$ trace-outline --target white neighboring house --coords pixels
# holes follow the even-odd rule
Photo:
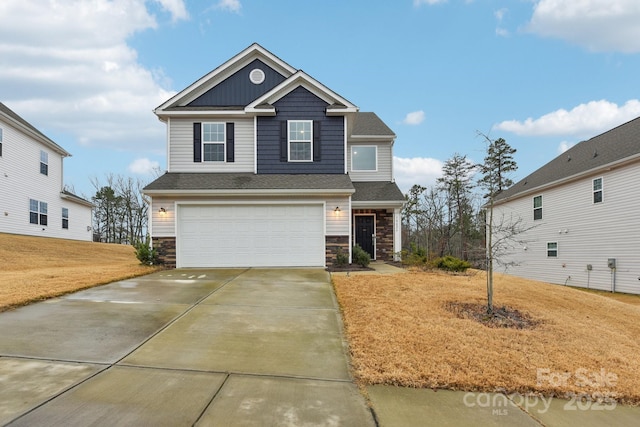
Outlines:
[[[7,233],[91,241],[92,237],[91,221],[93,204],[63,189],[63,159],[71,155],[6,106],[0,102],[0,232]]]
[[[503,261],[513,261],[520,264],[508,269],[507,273],[551,283],[617,292],[640,294],[640,117],[593,138],[581,142],[497,196],[494,209],[494,225],[502,218],[522,218],[522,229],[535,227],[517,237],[525,242],[512,250],[508,257],[503,257]]]

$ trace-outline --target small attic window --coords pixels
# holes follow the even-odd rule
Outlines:
[[[249,78],[252,83],[257,85],[263,83],[265,79],[265,73],[260,69],[257,68],[252,70],[249,74]]]

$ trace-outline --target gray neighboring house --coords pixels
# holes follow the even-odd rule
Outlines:
[[[167,172],[142,190],[151,199],[150,230],[153,245],[166,265],[180,267],[309,266],[330,266],[340,250],[351,257],[351,248],[357,242],[376,260],[395,260],[401,248],[400,216],[404,198],[393,178],[393,147],[396,135],[375,113],[359,111],[358,107],[300,70],[294,68],[259,45],[253,44],[156,108],[154,112],[167,127]]]
[[[0,232],[5,233],[92,241],[92,203],[64,190],[63,159],[72,155],[4,104],[0,102]]]
[[[519,276],[559,284],[611,291],[640,294],[640,117],[592,138],[579,143],[500,194],[496,199],[494,217],[498,222],[501,218],[522,219],[524,228],[535,227],[519,237],[526,243],[514,248],[505,260],[517,262],[518,266],[510,267],[507,272]]]

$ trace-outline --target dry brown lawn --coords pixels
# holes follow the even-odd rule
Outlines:
[[[131,246],[16,235],[0,233],[0,311],[32,302],[123,279],[147,274],[156,270],[157,268],[140,265]]]
[[[451,303],[486,304],[486,275],[476,271],[465,275],[452,275],[440,272],[414,272],[396,275],[370,275],[332,276],[342,311],[356,378],[361,385],[388,384],[425,388],[444,388],[474,391],[496,391],[543,394],[564,397],[569,393],[614,399],[618,402],[640,404],[640,306],[572,288],[531,281],[504,275],[496,275],[494,305],[518,310],[539,323],[530,329],[490,328],[474,320],[460,318],[450,311]],[[637,304],[635,297],[628,298]]]

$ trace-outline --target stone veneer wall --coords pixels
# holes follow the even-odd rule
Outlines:
[[[153,237],[152,240],[153,247],[158,252],[159,260],[162,263],[167,267],[172,268],[176,268],[176,237]]]
[[[354,209],[352,214],[375,214],[376,222],[376,259],[383,261],[394,261],[393,229],[394,225],[393,218],[393,211],[388,211],[385,209]]]
[[[335,261],[337,252],[340,247],[344,253],[348,255],[349,251],[349,236],[326,236],[325,239],[326,266],[331,267]]]

